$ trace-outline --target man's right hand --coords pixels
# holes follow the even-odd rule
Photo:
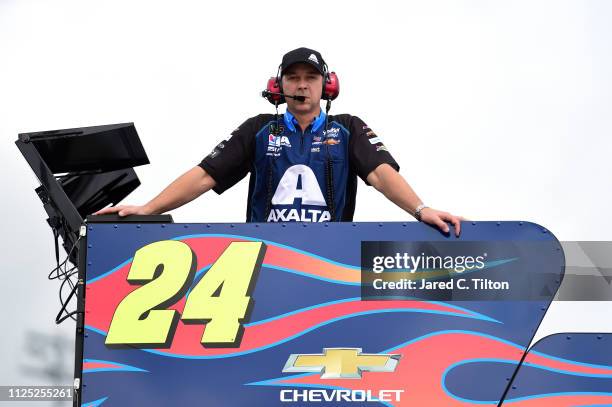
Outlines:
[[[118,206],[108,207],[94,213],[92,215],[101,215],[117,213],[120,217],[131,215],[149,215],[153,212],[145,205],[140,206],[132,205],[120,205]]]

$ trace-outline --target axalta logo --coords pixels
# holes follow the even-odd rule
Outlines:
[[[302,164],[289,167],[283,175],[271,200],[272,208],[267,219],[268,222],[285,222],[289,221],[320,222],[329,221],[331,217],[326,203],[315,175],[311,168]],[[279,206],[293,206],[297,198],[301,199],[301,204],[315,207],[299,209],[288,207],[283,208]]]
[[[329,221],[331,218],[329,211],[325,210],[311,209],[303,209],[274,208],[272,208],[266,222],[288,222],[293,221],[300,222],[322,222]]]

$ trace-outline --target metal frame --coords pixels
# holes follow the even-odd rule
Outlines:
[[[53,174],[40,155],[28,136],[21,136],[15,143],[32,169],[51,200],[51,204],[56,210],[60,210],[60,214],[64,216],[71,230],[78,231],[83,221],[80,215],[62,188]]]
[[[76,329],[75,330],[75,346],[74,385],[73,407],[79,407],[81,404],[82,374],[83,366],[84,328],[85,304],[85,287],[87,244],[87,226],[82,224],[79,244],[78,265],[77,300]]]

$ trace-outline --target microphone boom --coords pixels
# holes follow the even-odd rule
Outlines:
[[[267,90],[263,90],[261,94],[263,98],[268,98],[272,96],[281,96],[287,98],[291,98],[302,102],[306,100],[306,96],[294,95],[289,95],[281,93],[273,92]]]

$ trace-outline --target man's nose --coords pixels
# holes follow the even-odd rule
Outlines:
[[[298,82],[298,88],[301,89],[306,89],[308,86],[308,80],[307,82],[306,78],[301,78]]]

